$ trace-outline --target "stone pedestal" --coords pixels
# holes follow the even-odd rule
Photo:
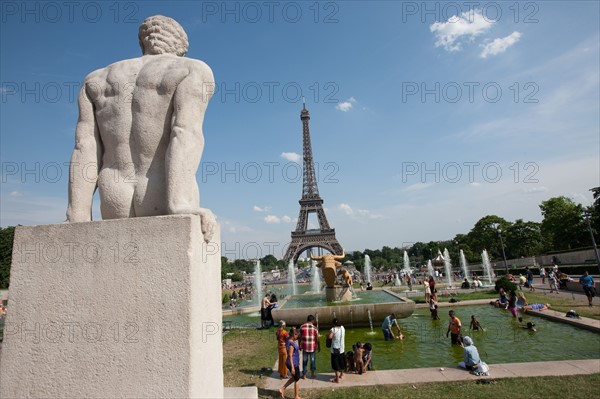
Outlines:
[[[223,398],[220,268],[220,231],[208,245],[203,240],[198,215],[179,215],[16,228],[7,316],[0,365],[1,397],[182,397]]]
[[[336,301],[350,301],[352,298],[352,292],[349,287],[344,287],[335,285],[337,286],[331,287],[326,287],[326,297],[327,301],[331,302]]]

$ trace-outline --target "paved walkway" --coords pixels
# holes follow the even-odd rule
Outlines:
[[[377,371],[370,371],[362,375],[352,374],[345,375],[340,384],[333,383],[329,381],[333,376],[333,372],[329,373],[317,374],[315,379],[309,379],[301,380],[301,389],[328,389],[339,387],[408,384],[432,382],[466,381],[484,378],[504,378],[550,376],[559,376],[600,373],[600,359],[593,359],[589,360],[577,360],[517,363],[490,364],[490,377],[479,377],[471,374],[465,370],[457,368],[425,368]],[[274,372],[266,381],[265,389],[275,391],[282,387],[285,382],[279,378],[278,373]]]

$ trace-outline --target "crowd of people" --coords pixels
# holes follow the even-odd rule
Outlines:
[[[290,378],[280,390],[282,396],[289,385],[294,384],[296,396],[298,398],[299,380],[306,378],[310,366],[310,378],[315,378],[316,364],[315,352],[320,351],[319,338],[314,316],[308,315],[307,322],[298,329],[292,328],[289,333],[285,333],[286,325],[284,321],[280,321],[277,333],[279,360],[279,372],[282,379]],[[346,331],[339,319],[333,319],[331,328],[326,336],[331,358],[331,369],[335,372],[330,382],[340,384],[347,373],[363,374],[373,369],[373,344],[358,342],[352,345],[352,350],[346,351],[345,341]],[[549,303],[529,303],[523,289],[528,287],[530,292],[534,292],[532,270],[526,268],[525,275],[518,278],[523,282],[518,293],[513,289],[507,293],[503,288],[499,289],[497,300],[491,302],[494,306],[508,310],[519,323],[518,327],[525,329],[532,333],[536,332],[535,322],[523,322],[523,318],[518,316],[520,311],[543,311],[552,307]],[[481,358],[472,336],[463,336],[463,325],[454,310],[449,310],[446,335],[450,340],[451,345],[460,345],[463,349],[463,360],[458,366],[478,375],[489,375],[489,367]],[[423,280],[425,299],[429,307],[432,320],[439,320],[438,309],[438,292],[434,275]],[[384,318],[381,327],[384,341],[403,340],[404,334],[395,313],[391,313]],[[579,279],[591,306],[593,298],[596,294],[592,277],[586,271]],[[547,277],[551,289],[557,289],[553,281],[560,274],[553,268],[547,271],[542,267],[539,271],[544,283]],[[486,331],[475,315],[471,315],[469,330],[473,332]],[[474,276],[473,282],[478,281]],[[479,285],[472,283],[474,287]]]

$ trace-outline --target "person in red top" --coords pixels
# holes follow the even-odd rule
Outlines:
[[[303,366],[302,371],[302,378],[305,379],[306,377],[308,362],[310,358],[311,375],[310,379],[315,378],[316,362],[316,351],[320,351],[320,346],[318,336],[318,329],[314,326],[315,318],[312,314],[307,317],[307,322],[300,327],[300,348],[302,351],[302,362]]]

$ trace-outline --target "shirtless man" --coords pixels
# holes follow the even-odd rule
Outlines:
[[[211,69],[202,61],[183,58],[188,48],[187,36],[182,27],[173,19],[162,16],[154,16],[146,19],[140,27],[138,36],[143,56],[115,63],[91,73],[84,80],[79,97],[79,117],[76,129],[76,142],[71,161],[67,222],[83,222],[91,220],[92,200],[95,190],[99,189],[101,215],[103,219],[111,219],[178,214],[197,214],[201,216],[202,231],[207,242],[212,238],[216,225],[214,215],[207,209],[200,208],[199,191],[195,176],[204,146],[202,127],[205,111],[214,91],[214,79]]]

